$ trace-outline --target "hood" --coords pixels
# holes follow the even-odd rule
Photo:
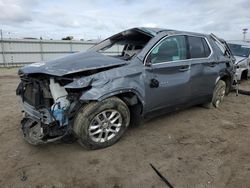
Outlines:
[[[235,64],[236,62],[236,64],[241,62],[245,60],[246,59],[248,59],[246,57],[236,56],[234,56],[236,60]]]
[[[126,61],[120,59],[107,56],[101,54],[96,52],[80,52],[78,53],[77,53],[60,58],[48,61],[40,62],[31,64],[24,67],[19,70],[19,74],[26,74],[41,73],[56,76],[61,76],[74,73],[90,70],[109,67],[123,65],[127,63]]]

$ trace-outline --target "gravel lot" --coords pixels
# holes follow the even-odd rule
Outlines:
[[[138,127],[130,128],[125,135],[117,144],[105,149],[93,151],[89,151],[82,148],[76,143],[70,144],[52,144],[35,147],[30,145],[23,141],[20,129],[21,115],[15,92],[18,82],[16,74],[17,69],[0,69],[0,177],[0,187],[82,187],[94,188],[99,187],[117,188],[128,187],[140,187],[144,188],[151,187],[166,187],[148,164],[153,163],[158,169],[175,187],[196,188],[218,188],[222,187],[229,188],[250,188],[250,97],[241,95],[237,97],[232,93],[226,98],[220,109],[205,109],[201,107],[195,107],[153,119]],[[250,81],[242,83],[241,87],[250,90]]]

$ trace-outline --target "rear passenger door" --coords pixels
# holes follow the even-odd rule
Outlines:
[[[213,91],[216,79],[218,77],[219,67],[219,66],[216,60],[212,54],[213,52],[211,47],[208,41],[205,37],[193,36],[187,36],[189,49],[189,57],[191,61],[191,99],[193,100],[197,100],[197,102],[200,100],[205,99],[211,97],[211,95]]]

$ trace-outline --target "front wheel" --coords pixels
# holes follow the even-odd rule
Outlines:
[[[92,102],[83,106],[77,114],[75,118],[74,123],[73,129],[79,139],[79,143],[83,146],[89,149],[98,149],[107,147],[113,144],[118,141],[125,132],[130,122],[130,112],[126,104],[120,99],[116,97],[112,97],[99,102]]]

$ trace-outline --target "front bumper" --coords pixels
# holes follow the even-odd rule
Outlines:
[[[38,111],[32,106],[25,102],[22,102],[20,98],[20,104],[22,108],[22,111],[26,113],[28,113],[26,114],[38,121],[39,120],[43,117],[42,116],[39,111]]]
[[[50,124],[54,122],[53,117],[50,112],[49,109],[43,108],[42,108],[38,110],[37,109],[26,102],[22,100],[21,96],[19,102],[20,103],[22,110],[25,114],[25,116],[28,116],[32,119],[38,122],[49,125]]]

